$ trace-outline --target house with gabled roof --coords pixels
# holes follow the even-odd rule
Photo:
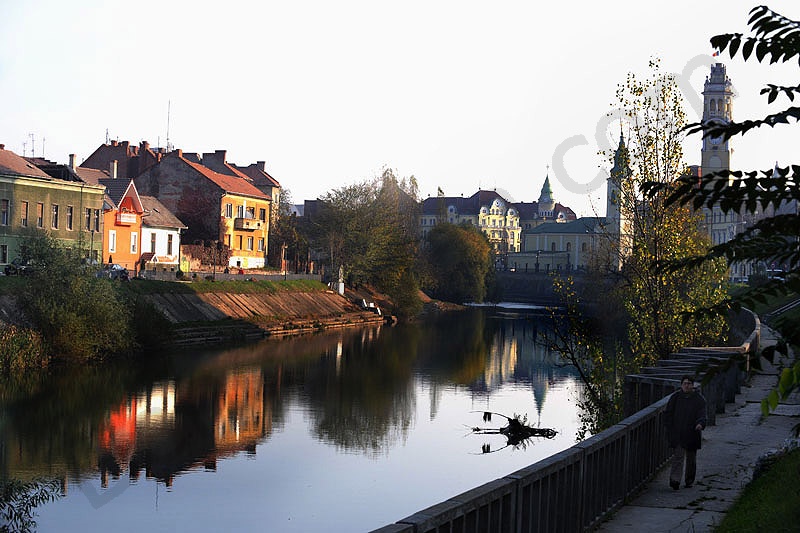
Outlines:
[[[117,177],[113,171],[110,177],[99,180],[100,184],[106,187],[106,202],[104,206],[104,223],[105,231],[103,241],[103,259],[109,263],[117,263],[134,273],[138,271],[141,252],[141,242],[142,218],[145,213],[144,207],[133,180]]]
[[[218,172],[198,162],[197,155],[185,157],[182,150],[176,150],[166,155],[156,164],[146,170],[134,180],[141,194],[155,197],[187,226],[184,242],[221,243],[231,251],[228,267],[259,268],[266,266],[267,241],[269,230],[269,212],[271,208],[271,197],[260,190],[248,179],[234,172],[227,174]]]
[[[22,254],[25,243],[36,230],[46,231],[53,237],[67,246],[76,247],[89,252],[92,226],[83,224],[83,213],[101,209],[103,198],[103,188],[89,185],[75,178],[68,172],[54,171],[55,176],[39,168],[36,163],[55,168],[60,165],[44,160],[30,161],[6,149],[4,145],[0,144],[0,265],[5,265]]]
[[[181,233],[187,228],[173,213],[156,198],[151,196],[139,196],[145,212],[142,216],[140,270],[157,271],[177,271],[180,266],[180,255]]]

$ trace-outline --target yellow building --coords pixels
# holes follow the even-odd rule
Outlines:
[[[134,180],[140,194],[155,197],[182,221],[187,227],[183,241],[188,244],[199,242],[227,247],[231,252],[227,265],[232,268],[260,268],[266,265],[267,246],[272,198],[257,188],[250,180],[238,175],[229,175],[216,172],[197,161],[195,153],[184,156],[182,150],[176,150],[161,158],[159,162],[143,172]]]

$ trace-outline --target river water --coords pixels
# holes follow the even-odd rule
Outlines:
[[[62,480],[64,496],[37,509],[38,531],[346,531],[370,531],[573,446],[578,428],[577,400],[582,389],[574,373],[535,341],[543,322],[533,314],[480,309],[450,314],[415,324],[344,330],[238,346],[184,350],[142,362],[73,369],[12,385],[0,395],[0,476],[24,479],[48,475]],[[559,431],[554,439],[532,439],[523,446],[507,447],[503,435],[472,434],[471,427],[500,427],[505,421],[498,415],[484,423],[483,412],[527,415],[529,424]]]

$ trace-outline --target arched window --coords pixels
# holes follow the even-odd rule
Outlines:
[[[588,246],[586,242],[583,242],[581,246],[581,251],[583,252],[587,252]]]
[[[569,252],[571,251],[571,242],[567,242],[566,245],[566,251]]]
[[[716,114],[717,107],[716,104],[716,100],[712,99],[710,102],[710,114],[712,115]]]
[[[551,251],[554,252],[556,251],[556,244],[557,243],[553,242],[551,244]]]

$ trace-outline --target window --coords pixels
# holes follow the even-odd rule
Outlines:
[[[59,208],[58,204],[53,204],[52,207],[52,229],[58,229],[59,225]]]
[[[167,237],[167,255],[172,255],[173,251],[173,234],[168,234]]]
[[[101,231],[100,230],[100,210],[95,208],[94,213],[94,230],[97,232]]]
[[[138,233],[136,232],[131,232],[130,252],[133,254],[137,253],[138,241]]]
[[[247,239],[247,250],[253,251],[254,238],[251,236],[250,235]]]
[[[2,199],[0,202],[0,225],[5,226],[9,224],[9,199]]]
[[[263,252],[264,250],[264,240],[263,238],[259,238],[258,241],[258,250],[259,252]]]
[[[71,231],[72,229],[73,231],[73,206],[67,206],[66,219],[66,229]]]
[[[238,238],[238,249],[241,250],[243,249],[243,236],[239,235]]]
[[[266,221],[266,209],[262,208],[260,209],[259,210],[259,220],[264,221]]]
[[[569,252],[571,251],[571,242],[567,242],[566,245],[566,251]]]
[[[238,205],[237,208],[237,218],[244,218],[244,206],[242,205]]]
[[[155,253],[156,251],[156,236],[155,232],[152,232],[150,236],[150,252]]]
[[[115,253],[116,251],[116,239],[117,235],[115,230],[109,230],[109,252],[111,253]]]
[[[37,228],[43,228],[43,203],[37,203]]]
[[[233,213],[233,207],[231,203],[226,203],[225,206],[225,217],[227,218],[231,218]]]
[[[246,210],[246,218],[251,219],[255,219],[255,207],[248,207]]]
[[[583,244],[582,242],[581,248],[582,252],[586,252],[587,250],[587,244],[585,241]]]
[[[27,227],[28,225],[28,203],[27,201],[23,201],[22,200],[20,209],[21,213],[21,226],[23,227]]]
[[[554,242],[552,243],[551,244],[551,251],[554,252],[556,251],[556,243]]]
[[[92,220],[92,211],[90,208],[86,208],[85,211],[85,229],[89,232],[92,228],[91,222]]]
[[[4,244],[0,246],[0,263],[4,263],[2,264],[8,263],[8,245]]]

